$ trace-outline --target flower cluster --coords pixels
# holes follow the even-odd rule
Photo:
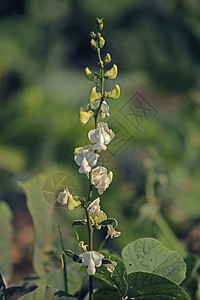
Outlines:
[[[103,227],[107,226],[108,230],[105,239],[110,238],[119,237],[121,233],[115,230],[117,223],[116,219],[107,218],[107,215],[101,210],[100,203],[100,197],[92,200],[93,190],[95,187],[101,196],[109,187],[112,181],[113,177],[112,171],[108,171],[106,167],[97,164],[102,151],[105,151],[115,136],[114,132],[109,127],[105,120],[110,116],[108,102],[119,98],[120,94],[120,87],[116,84],[111,91],[104,91],[104,80],[113,80],[117,77],[118,71],[117,65],[113,64],[109,70],[105,71],[105,67],[111,62],[111,57],[108,52],[102,60],[100,51],[105,46],[105,41],[101,34],[103,27],[103,19],[97,18],[96,27],[96,32],[91,32],[91,47],[97,52],[98,58],[99,72],[93,72],[87,67],[85,71],[86,78],[94,84],[90,92],[88,102],[85,109],[80,106],[79,113],[79,119],[82,125],[88,123],[90,119],[94,119],[94,127],[88,131],[89,144],[74,149],[74,159],[79,168],[79,173],[86,175],[89,181],[89,195],[87,199],[84,197],[73,196],[67,188],[62,192],[59,193],[57,200],[59,203],[65,206],[70,210],[74,209],[79,206],[85,208],[86,219],[82,220],[74,221],[73,226],[78,225],[87,225],[89,237],[89,242],[86,246],[83,240],[79,242],[78,248],[84,252],[79,255],[79,260],[82,262],[83,266],[87,267],[87,271],[90,276],[94,275],[96,271],[96,267],[100,267],[104,257],[100,252],[93,251],[92,238],[94,228],[99,230]],[[109,272],[113,273],[115,266],[112,265],[107,265]],[[73,257],[71,251],[67,251],[68,254]]]

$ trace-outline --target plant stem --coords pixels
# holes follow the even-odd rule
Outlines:
[[[68,288],[67,275],[67,271],[66,262],[65,255],[62,255],[63,263],[63,272],[64,288],[65,292],[68,292]],[[60,225],[58,225],[58,229],[60,238],[61,250],[64,251],[64,247],[62,235],[60,227]]]
[[[173,232],[165,219],[159,210],[157,201],[155,194],[154,187],[156,176],[155,172],[151,169],[148,172],[146,184],[146,198],[148,203],[155,207],[156,211],[153,217],[154,221],[163,233],[165,237],[173,248],[184,257],[186,257],[187,253],[182,245]]]
[[[101,93],[102,97],[97,111],[95,117],[95,129],[97,128],[98,124],[98,117],[100,112],[101,106],[104,100],[104,69],[103,62],[101,58],[100,49],[97,50],[97,51],[100,67],[100,77]],[[90,219],[87,206],[85,206],[85,212],[87,220],[88,233],[89,239],[89,251],[92,251],[93,249],[93,228]],[[89,300],[93,300],[93,276],[89,276]],[[92,190],[91,175],[91,171],[90,173],[90,185],[89,189],[88,198],[87,202],[91,201],[92,195]]]

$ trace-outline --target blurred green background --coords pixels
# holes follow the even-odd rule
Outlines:
[[[108,152],[102,159],[108,169],[114,171],[114,180],[109,189],[101,197],[101,206],[108,216],[117,218],[119,222],[118,230],[122,232],[121,238],[106,241],[105,248],[119,255],[124,246],[136,238],[149,236],[159,238],[169,245],[163,233],[151,219],[151,213],[145,205],[146,201],[145,191],[146,169],[143,163],[146,158],[151,157],[155,171],[160,177],[160,183],[155,184],[158,205],[164,217],[174,232],[189,252],[200,253],[200,132],[199,128],[200,118],[200,6],[199,0],[134,0],[100,0],[9,0],[0,2],[0,87],[0,193],[1,207],[0,234],[1,246],[6,256],[1,255],[1,268],[4,274],[14,282],[29,274],[34,272],[32,264],[33,221],[26,204],[27,199],[24,192],[19,186],[18,181],[24,182],[44,173],[39,191],[42,200],[52,206],[52,199],[43,192],[55,193],[51,180],[59,183],[62,176],[73,182],[72,186],[82,193],[87,193],[87,184],[84,175],[78,175],[78,168],[73,162],[73,152],[75,147],[84,145],[87,141],[87,132],[93,125],[91,121],[83,128],[78,119],[78,110],[80,106],[86,107],[90,90],[94,86],[84,77],[84,68],[88,66],[96,71],[97,54],[90,48],[90,31],[94,30],[96,16],[104,18],[104,29],[102,34],[107,41],[102,54],[111,53],[113,63],[119,66],[119,75],[114,83],[108,82],[107,89],[112,88],[115,83],[119,83],[121,90],[121,99],[109,103],[111,116],[109,123],[116,134],[116,142],[112,141]],[[83,217],[83,212],[68,212],[57,208],[57,214],[63,214],[61,222],[67,237],[74,236],[70,226],[73,219]],[[106,233],[102,231],[95,234],[98,247]],[[146,116],[143,109],[134,107],[136,115],[130,109],[141,103],[148,109]],[[6,249],[10,249],[10,260]]]

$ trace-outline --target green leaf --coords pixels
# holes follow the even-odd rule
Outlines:
[[[123,262],[118,258],[108,253],[104,252],[99,252],[104,255],[105,258],[110,260],[113,264],[117,263],[113,273],[109,272],[106,267],[105,265],[101,265],[100,267],[96,268],[96,272],[94,276],[104,281],[114,287],[118,289],[122,297],[126,295],[127,287],[127,283],[124,277],[125,275],[125,266]]]
[[[11,246],[13,235],[13,228],[11,224],[12,217],[12,213],[8,205],[4,202],[0,202],[0,247],[1,251],[0,260],[1,273],[4,275],[9,276],[11,271]]]
[[[199,255],[192,254],[188,256],[185,260],[186,265],[187,267],[186,278],[184,282],[189,280],[192,279],[193,275],[194,277],[200,265],[200,260],[198,256]]]
[[[100,300],[104,299],[115,300],[120,300],[120,296],[116,288],[115,288],[109,286],[105,286],[107,287],[102,287],[97,291],[94,293],[94,300]]]
[[[128,275],[128,295],[129,299],[142,300],[189,300],[190,298],[189,297],[182,288],[175,283],[166,278],[163,277],[155,274],[143,272],[136,272]]]
[[[74,300],[78,299],[69,294],[65,292],[54,288],[49,286],[45,286],[47,287],[40,287],[38,288],[32,292],[20,298],[20,300],[43,300],[41,299],[48,300]]]
[[[46,177],[46,176],[42,175],[38,175],[28,181],[24,182],[20,182],[18,183],[24,190],[26,194],[27,198],[27,202],[28,208],[33,219],[34,227],[34,253],[33,262],[35,271],[39,274],[44,274],[45,266],[48,262],[48,255],[44,256],[45,249],[47,249],[51,243],[51,238],[50,236],[52,229],[54,217],[53,219],[53,207],[49,205],[46,201],[42,196],[42,186]]]
[[[179,284],[184,280],[186,272],[186,265],[182,257],[175,251],[173,251],[163,246],[161,242],[155,239],[151,238],[143,238],[135,241],[129,244],[123,249],[122,253],[122,257],[126,267],[128,274],[139,271],[144,271],[161,275]]]

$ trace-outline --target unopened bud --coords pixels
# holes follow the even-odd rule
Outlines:
[[[105,43],[105,39],[102,37],[100,37],[98,41],[98,45],[100,49],[104,47]]]
[[[100,92],[99,94],[96,90],[96,87],[93,87],[93,89],[91,91],[89,98],[90,103],[95,101],[99,99],[101,99],[102,96]]]
[[[103,29],[103,18],[101,19],[100,20],[97,16],[96,22],[97,30],[100,31]]]
[[[108,64],[111,60],[111,57],[109,53],[108,52],[103,60],[104,65]]]
[[[97,42],[93,39],[90,41],[90,44],[93,50],[97,50],[98,48]]]
[[[115,85],[115,88],[110,92],[108,92],[108,98],[114,99],[118,99],[120,96],[120,89],[119,85]]]
[[[93,30],[90,34],[91,39],[95,39],[96,37],[96,35],[94,31]]]
[[[87,79],[91,81],[94,81],[97,77],[88,67],[86,68],[85,69],[85,74]]]
[[[110,79],[115,79],[117,77],[118,71],[117,65],[114,64],[112,68],[104,74],[104,77]]]
[[[79,119],[82,125],[85,125],[94,114],[94,112],[90,110],[88,111],[86,111],[81,107],[79,111]]]

